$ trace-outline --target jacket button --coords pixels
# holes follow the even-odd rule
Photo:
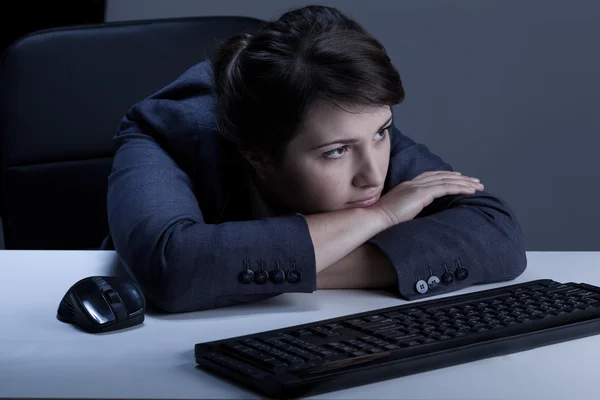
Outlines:
[[[302,276],[301,272],[298,270],[294,270],[296,269],[288,271],[287,276],[287,278],[288,282],[292,283],[296,283],[300,281]]]
[[[455,275],[457,280],[463,280],[467,278],[468,276],[468,270],[462,266],[455,271]]]
[[[257,271],[254,274],[254,282],[258,284],[262,284],[266,282],[269,276],[268,272],[262,269]]]
[[[431,276],[430,276],[427,282],[428,285],[430,289],[434,289],[439,285],[440,281],[440,280],[437,276],[433,275]]]
[[[446,285],[448,285],[454,282],[454,275],[450,272],[445,272],[442,276],[442,282]]]
[[[423,280],[419,280],[416,284],[416,289],[418,293],[423,294],[427,292],[428,290],[428,283]]]
[[[456,279],[459,280],[463,280],[467,278],[468,276],[468,270],[462,266],[459,259],[457,258],[455,261],[457,268],[455,272]]]
[[[284,281],[285,277],[285,273],[280,269],[276,269],[271,271],[270,270],[269,276],[270,274],[271,281],[274,283],[280,283]]]
[[[246,284],[247,284],[253,281],[254,277],[254,275],[253,271],[249,269],[246,269],[239,274],[239,279],[241,283]]]

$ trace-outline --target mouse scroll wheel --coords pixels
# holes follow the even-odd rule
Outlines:
[[[120,303],[120,299],[116,292],[114,290],[110,289],[105,292],[106,297],[109,299],[110,303]]]

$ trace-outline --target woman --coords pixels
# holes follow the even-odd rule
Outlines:
[[[268,23],[256,35],[240,34],[222,43],[213,60],[199,63],[162,90],[132,107],[126,115],[115,138],[117,148],[108,191],[109,240],[146,293],[151,304],[169,312],[193,311],[264,299],[286,292],[312,292],[319,288],[393,288],[406,300],[454,291],[470,285],[514,279],[524,271],[526,264],[523,236],[515,217],[504,202],[485,191],[478,180],[455,172],[447,163],[397,130],[392,123],[392,107],[405,98],[401,80],[381,44],[358,25],[333,8],[312,6],[291,11]]]

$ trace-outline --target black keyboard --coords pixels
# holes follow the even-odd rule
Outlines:
[[[317,394],[375,382],[490,357],[508,354],[600,333],[600,288],[582,283],[561,283],[550,280],[537,280],[499,288],[379,309],[255,334],[195,344],[195,356],[197,364],[218,375],[270,398],[291,398]]]

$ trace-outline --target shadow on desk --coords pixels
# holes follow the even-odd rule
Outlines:
[[[152,308],[147,310],[147,315],[160,319],[167,320],[179,320],[202,319],[216,318],[223,319],[259,314],[288,313],[309,312],[321,309],[314,301],[308,301],[309,294],[304,294],[307,296],[287,296],[283,294],[266,299],[255,301],[248,303],[226,306],[218,308],[174,314],[168,313]]]
[[[323,302],[323,297],[318,297],[311,293],[286,293],[263,300],[217,308],[177,314],[173,314],[162,312],[158,310],[150,310],[146,313],[154,318],[166,320],[183,320],[206,319],[216,318],[221,319],[236,318],[244,316],[260,314],[276,314],[280,313],[293,314],[318,311],[326,308],[337,307],[338,304]],[[398,299],[398,296],[388,291],[380,290],[369,290],[378,296]],[[339,300],[339,296],[333,296],[332,300]]]
[[[294,314],[306,312],[315,312],[326,308],[337,307],[336,303],[323,302],[323,296],[318,297],[313,293],[283,293],[285,294],[275,295],[266,299],[217,308],[184,313],[172,314],[153,309],[146,313],[154,318],[166,320],[179,320],[202,319],[216,318],[220,319],[235,318],[242,316],[261,314],[275,314],[279,313]],[[398,296],[386,290],[368,290],[376,294],[376,296],[398,299]],[[333,296],[332,300],[340,300],[339,296]],[[327,290],[332,292],[338,290]]]

